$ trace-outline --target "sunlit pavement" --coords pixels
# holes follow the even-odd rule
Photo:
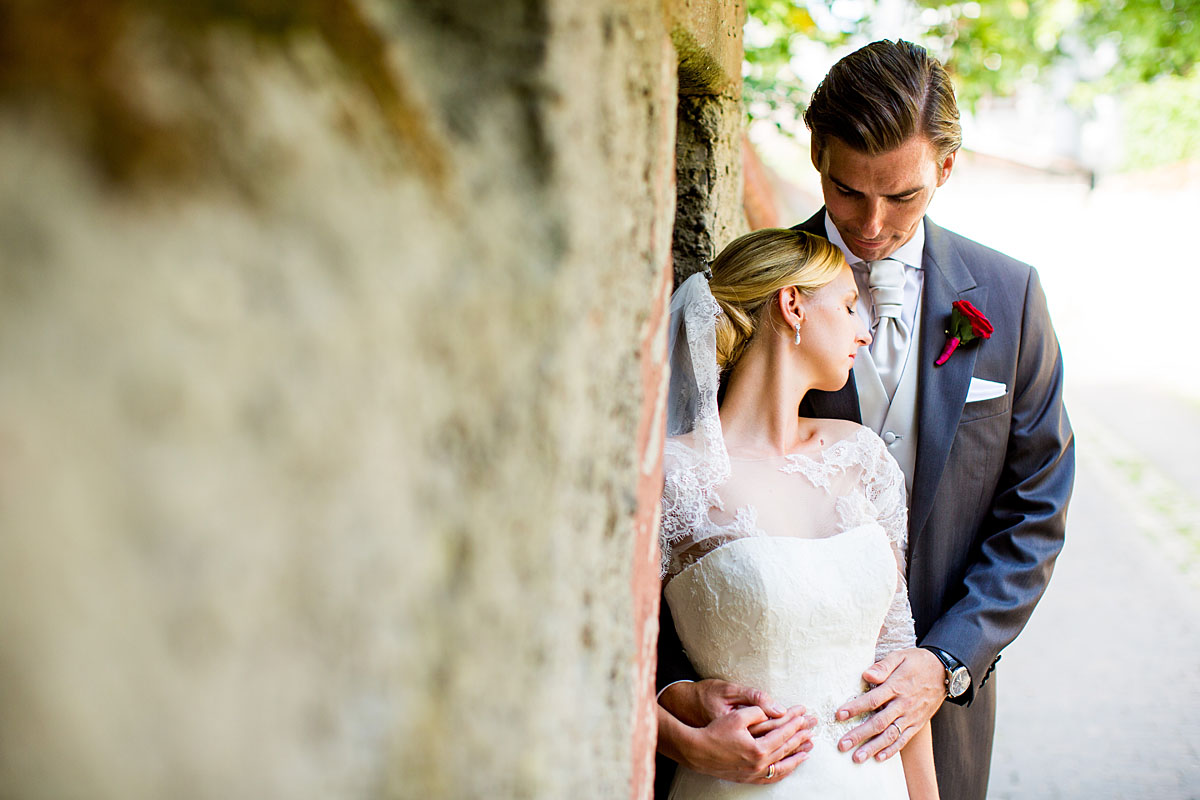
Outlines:
[[[1081,452],[1076,490],[1069,513],[1068,539],[1051,584],[1022,636],[1006,650],[997,673],[999,697],[997,732],[989,800],[1038,800],[1044,798],[1200,798],[1200,609],[1193,568],[1185,572],[1179,550],[1183,545],[1175,534],[1153,535],[1122,488],[1123,475]],[[1081,451],[1093,439],[1104,435],[1109,423],[1100,417],[1076,421]]]

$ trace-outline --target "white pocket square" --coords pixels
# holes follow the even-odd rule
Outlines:
[[[969,403],[992,399],[1003,396],[1007,393],[1007,389],[1006,385],[1000,382],[992,381],[975,377],[972,377],[969,387],[966,402]]]

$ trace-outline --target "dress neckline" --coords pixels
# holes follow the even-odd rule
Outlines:
[[[863,429],[859,428],[853,436],[843,437],[831,437],[831,440],[813,448],[807,448],[789,453],[753,458],[740,457],[729,454],[729,460],[733,463],[761,463],[773,461],[781,461],[799,458],[816,461],[838,445],[844,443],[856,443],[859,439]]]

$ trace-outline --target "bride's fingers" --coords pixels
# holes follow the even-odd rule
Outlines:
[[[811,741],[816,723],[816,717],[804,716],[795,721],[799,725],[790,725],[788,730],[794,729],[793,733],[774,750],[769,751],[771,757],[777,760],[789,755],[801,748],[811,749]],[[778,738],[767,740],[764,735],[757,737],[764,746],[774,746]]]
[[[746,706],[729,713],[737,718],[740,726],[748,729],[752,726],[766,722],[769,718],[765,712],[759,706]]]
[[[749,733],[756,738],[762,736],[791,721],[797,716],[804,716],[806,712],[805,706],[795,706],[786,710],[786,713],[781,717],[769,719],[763,722],[753,725],[748,728]]]
[[[811,719],[803,716],[798,716],[785,724],[755,740],[762,753],[766,754],[770,761],[776,761],[791,754],[795,747],[788,744],[794,737],[811,738]]]
[[[747,730],[753,738],[759,739],[780,728],[793,722],[795,716],[790,716],[776,720],[769,720],[758,725],[750,726]],[[810,730],[815,726],[816,722],[815,717],[807,717],[800,715],[800,726],[799,730],[804,731]]]
[[[816,721],[815,717],[809,717],[806,725],[790,738],[784,747],[782,752],[787,755],[791,755],[798,752],[807,752],[812,750],[814,746],[812,741],[813,731]]]
[[[794,772],[809,756],[809,752],[799,752],[775,762],[772,777],[768,780],[765,776],[753,782],[760,784],[770,784],[779,782]]]

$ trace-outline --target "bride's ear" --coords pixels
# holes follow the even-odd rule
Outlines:
[[[794,286],[789,286],[780,290],[775,298],[781,318],[788,328],[794,330],[797,325],[803,326],[805,315],[803,296],[798,287]]]

